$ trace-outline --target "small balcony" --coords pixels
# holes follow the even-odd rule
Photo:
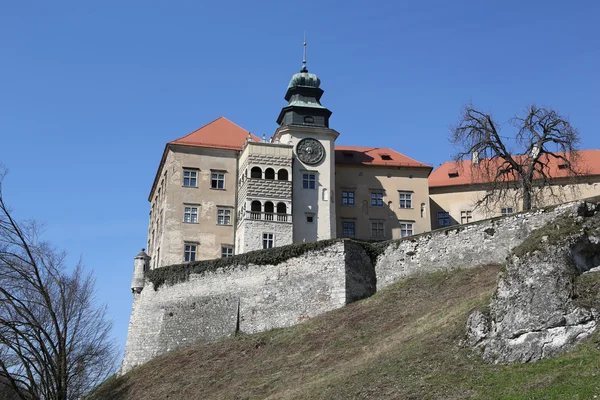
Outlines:
[[[288,223],[292,223],[292,214],[274,213],[268,212],[250,211],[246,211],[246,219],[267,221]]]

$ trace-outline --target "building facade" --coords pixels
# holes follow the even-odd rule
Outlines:
[[[522,205],[521,196],[517,187],[506,191],[503,196],[495,199],[489,205],[476,207],[476,203],[486,195],[489,184],[477,171],[486,160],[479,160],[475,163],[471,160],[463,160],[460,165],[453,161],[444,163],[433,171],[429,177],[429,185],[430,207],[432,212],[431,223],[431,230],[459,224],[463,224],[522,211]],[[539,190],[535,199],[534,207],[542,207],[600,195],[600,149],[578,151],[574,167],[579,173],[575,176],[571,176],[566,165],[563,161],[553,158],[548,161],[548,175],[552,177],[550,185]],[[570,158],[569,153],[565,157]]]
[[[409,158],[391,149],[339,146],[334,144],[340,134],[329,126],[330,111],[319,102],[323,93],[318,76],[308,72],[305,63],[300,72],[292,76],[285,95],[287,103],[277,118],[278,127],[270,141],[259,138],[230,121],[222,117],[183,137],[166,144],[148,200],[151,208],[148,235],[149,268],[206,259],[212,259],[277,246],[341,237],[369,240],[386,240],[428,231],[430,227],[429,197],[427,179],[432,167]]]

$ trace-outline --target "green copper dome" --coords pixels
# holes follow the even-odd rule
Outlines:
[[[293,75],[288,86],[288,89],[295,87],[301,86],[319,88],[320,84],[320,79],[314,74],[310,73],[303,67],[303,71]]]

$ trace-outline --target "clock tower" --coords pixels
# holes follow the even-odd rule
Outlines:
[[[309,73],[306,64],[306,43],[305,41],[303,65],[300,72],[293,75],[288,86],[285,99],[289,104],[281,110],[277,122],[279,126],[273,138],[281,143],[292,145],[293,151],[292,186],[293,241],[297,243],[336,238],[335,192],[335,162],[334,143],[339,133],[329,127],[329,118],[332,113],[319,102],[324,90],[320,89],[320,80],[315,74]]]

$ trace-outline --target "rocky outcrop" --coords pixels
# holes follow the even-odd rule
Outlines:
[[[535,231],[519,246],[512,251],[506,263],[506,269],[501,275],[497,289],[487,312],[477,311],[470,315],[467,322],[467,343],[482,351],[484,360],[497,363],[524,362],[534,361],[553,356],[572,347],[590,336],[598,326],[600,313],[595,308],[581,307],[575,300],[576,278],[583,273],[589,273],[600,265],[600,203],[584,203],[577,209],[569,212]]]

